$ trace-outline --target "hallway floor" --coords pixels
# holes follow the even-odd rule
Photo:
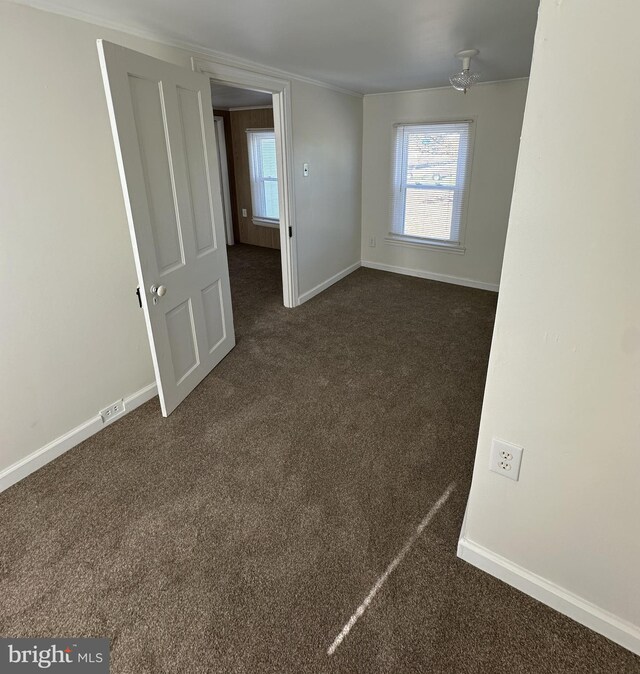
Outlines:
[[[294,311],[282,307],[279,251],[239,245],[229,250],[237,346],[167,420],[161,416],[157,397],[0,495],[2,555],[0,570],[0,633],[4,636],[99,636],[111,638],[111,673],[360,673],[573,672],[640,673],[640,658],[456,558],[456,546],[470,484],[496,300],[492,293],[362,268]],[[385,581],[360,615],[356,611],[382,576]],[[358,618],[336,646],[336,639],[355,613]]]

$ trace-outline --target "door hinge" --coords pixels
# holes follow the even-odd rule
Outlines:
[[[292,226],[289,226],[288,231],[289,229],[289,236],[291,239],[293,235]]]
[[[136,294],[138,299],[139,307],[142,308],[142,303],[140,291],[140,287],[139,286],[136,290]]]

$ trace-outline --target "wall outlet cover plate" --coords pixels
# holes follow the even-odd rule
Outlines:
[[[519,479],[523,448],[500,439],[494,438],[491,447],[490,464],[489,468],[493,471],[515,481]]]
[[[114,420],[122,415],[125,411],[125,407],[124,400],[120,399],[108,407],[100,411],[100,415],[104,424],[110,423]]]

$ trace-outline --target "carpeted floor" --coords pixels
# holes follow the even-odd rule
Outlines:
[[[2,562],[0,566],[0,634],[14,636],[108,636],[112,641],[112,673],[326,673],[607,672],[640,672],[640,659],[456,558],[456,547],[471,475],[496,298],[487,292],[361,269],[296,310],[282,307],[278,252],[239,245],[229,252],[238,346],[168,420],[162,418],[156,398],[0,495]],[[331,657],[328,647],[450,483],[457,485]]]

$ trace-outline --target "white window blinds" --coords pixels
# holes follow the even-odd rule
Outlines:
[[[392,202],[393,206],[391,234],[460,246],[471,159],[471,121],[461,121],[397,126],[395,136]]]
[[[247,130],[253,217],[259,219],[276,222],[279,220],[279,212],[277,170],[275,135],[274,130]]]

